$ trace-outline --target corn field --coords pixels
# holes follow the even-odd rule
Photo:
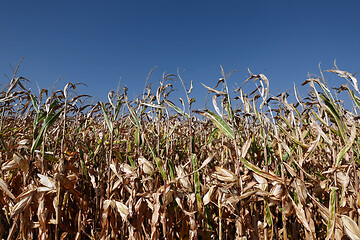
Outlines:
[[[360,205],[359,174],[360,154],[359,123],[360,93],[356,77],[348,72],[339,70],[336,66],[327,72],[336,73],[344,84],[336,88],[330,88],[323,77],[306,79],[301,87],[309,91],[303,100],[294,86],[295,103],[289,103],[287,92],[271,97],[269,82],[265,75],[249,73],[250,77],[244,83],[254,85],[254,92],[245,93],[242,87],[230,92],[227,84],[230,76],[222,71],[222,77],[215,86],[205,86],[197,91],[207,91],[212,99],[211,109],[194,109],[193,87],[185,84],[180,75],[164,74],[156,90],[148,87],[135,99],[128,99],[127,88],[109,93],[107,102],[90,103],[89,96],[76,93],[78,84],[67,83],[62,90],[53,91],[42,89],[37,95],[27,88],[28,79],[14,75],[10,82],[0,93],[0,236],[4,239],[353,239],[360,239]],[[176,81],[184,91],[184,98],[179,101],[170,98]],[[347,93],[353,110],[349,111],[338,98],[340,92]]]

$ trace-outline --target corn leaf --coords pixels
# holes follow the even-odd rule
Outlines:
[[[37,136],[35,141],[32,146],[31,151],[31,153],[35,153],[34,152],[40,145],[42,141],[43,137],[43,136],[46,131],[58,118],[64,109],[65,108],[62,108],[59,110],[54,114],[48,116],[43,123],[43,124],[38,136]]]
[[[209,110],[205,110],[204,113],[204,115],[208,118],[214,123],[216,127],[220,129],[221,133],[222,132],[231,139],[233,140],[234,138],[234,133],[230,126],[219,116]]]

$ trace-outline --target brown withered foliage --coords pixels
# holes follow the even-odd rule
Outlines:
[[[0,237],[4,239],[360,239],[360,217],[359,166],[360,162],[359,119],[356,108],[360,107],[360,94],[355,76],[347,72],[338,70],[336,66],[330,71],[347,80],[348,84],[335,89],[347,92],[355,110],[348,111],[322,78],[308,78],[304,83],[309,89],[308,96],[302,100],[294,86],[296,103],[289,103],[287,92],[273,97],[269,92],[269,82],[264,74],[251,74],[245,82],[255,81],[256,89],[249,94],[245,94],[242,87],[229,94],[227,83],[229,75],[224,73],[215,88],[203,85],[212,96],[211,109],[193,110],[192,85],[187,89],[180,75],[164,75],[155,92],[149,87],[137,99],[129,100],[126,91],[110,92],[107,103],[89,103],[89,96],[76,94],[77,84],[67,84],[63,90],[54,91],[42,90],[37,96],[26,88],[27,79],[14,76],[10,83],[0,93]],[[185,91],[186,99],[177,104],[171,102],[169,97],[173,89],[173,79],[179,79]]]

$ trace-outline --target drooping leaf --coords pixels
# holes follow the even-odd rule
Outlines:
[[[214,123],[216,127],[220,129],[221,133],[222,132],[231,139],[233,140],[234,138],[234,133],[231,127],[219,116],[209,110],[205,110],[204,113],[204,115],[208,118]]]
[[[166,103],[178,113],[182,116],[185,116],[183,117],[189,118],[189,115],[185,112],[176,106],[175,105],[175,104],[168,100],[165,100]]]

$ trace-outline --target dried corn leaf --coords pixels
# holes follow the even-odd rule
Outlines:
[[[2,165],[1,169],[3,170],[1,171],[8,171],[13,170],[19,167],[19,166],[15,160],[11,160],[9,161],[8,161]]]
[[[269,171],[269,172],[264,171],[259,168],[253,164],[243,158],[240,158],[240,160],[244,163],[247,168],[253,171],[259,175],[260,176],[276,182],[283,182],[283,179],[280,177],[276,175]]]
[[[120,167],[121,171],[125,172],[125,173],[130,175],[134,175],[134,167],[133,169],[130,165],[126,164],[121,164]],[[115,170],[116,172],[116,168],[113,168],[113,172]]]
[[[342,217],[341,215],[342,224],[343,222],[345,232],[348,237],[352,240],[360,240],[360,229],[356,223],[349,217],[345,215],[343,215]]]
[[[291,201],[292,205],[295,210],[296,215],[299,220],[305,228],[305,229],[311,233],[311,229],[307,220],[306,221],[306,216],[303,208],[301,204],[298,207],[295,203],[291,196],[289,195],[288,197]]]
[[[215,171],[212,176],[220,181],[229,182],[229,183],[234,182],[238,179],[237,178],[235,174],[228,170],[224,168],[217,166],[215,166]]]
[[[26,173],[27,173],[29,169],[29,165],[27,161],[21,156],[15,153],[14,152],[13,157],[14,161],[19,165],[20,169]]]
[[[255,173],[254,175],[253,173],[253,176],[256,180],[258,183],[258,188],[263,191],[266,191],[268,187],[268,184],[266,179]]]
[[[9,188],[5,181],[1,178],[0,179],[0,189],[8,196],[14,200],[15,198],[15,197],[11,192],[9,189]]]
[[[181,185],[184,189],[188,190],[188,191],[192,189],[191,186],[192,188],[192,186],[188,177],[186,176],[184,168],[181,166],[177,166],[175,167],[177,175]]]
[[[118,172],[115,165],[112,163],[110,164],[110,168],[115,174],[120,180],[121,178],[121,177]]]
[[[159,193],[155,193],[153,194],[154,200],[154,204],[151,221],[151,239],[155,239],[158,237],[159,231],[158,227],[157,227],[160,216],[160,206],[161,208],[159,197],[160,199],[160,195]]]
[[[304,183],[304,182],[299,179],[295,179],[293,182],[293,183],[295,190],[297,196],[302,204],[304,205],[306,204],[307,194],[307,189]]]
[[[62,174],[57,173],[56,172],[55,177],[61,184],[61,186],[70,191],[71,193],[80,198],[82,198],[82,194],[77,190],[75,189],[73,184],[71,182],[67,177],[62,175]]]
[[[10,215],[12,218],[17,215],[21,212],[31,203],[33,195],[33,191],[31,191],[31,193],[22,198],[12,209]]]
[[[270,191],[270,195],[271,195],[273,200],[280,200],[282,198],[284,191],[284,186],[282,184],[278,183],[276,184],[272,187]]]
[[[119,201],[113,200],[112,201],[114,204],[115,209],[116,209],[121,216],[124,221],[126,220],[129,214],[129,209],[126,205]]]
[[[211,201],[211,198],[214,192],[215,188],[215,186],[211,186],[210,188],[204,196],[203,199],[203,203],[205,207],[208,203],[212,202]]]
[[[209,91],[219,95],[227,95],[227,93],[222,91],[219,91],[215,89],[209,87],[203,84],[202,83],[203,86],[209,90]]]
[[[148,175],[152,175],[155,169],[154,168],[153,164],[147,160],[143,157],[139,157],[138,160],[139,165],[142,167],[144,173]]]
[[[350,78],[352,82],[352,86],[354,87],[357,92],[359,92],[358,83],[356,78],[350,73],[346,71],[342,71],[337,69],[330,69],[332,70],[327,70],[325,71],[330,72],[338,74],[339,77],[346,78],[344,79]]]
[[[252,191],[246,192],[242,194],[239,196],[234,196],[234,195],[230,197],[229,197],[225,200],[229,203],[233,205],[238,203],[240,201],[247,198],[252,196],[260,192],[258,191],[260,190],[256,190]]]
[[[45,175],[39,174],[37,174],[40,179],[40,183],[48,188],[52,190],[55,189],[56,189],[56,184],[55,180]]]

